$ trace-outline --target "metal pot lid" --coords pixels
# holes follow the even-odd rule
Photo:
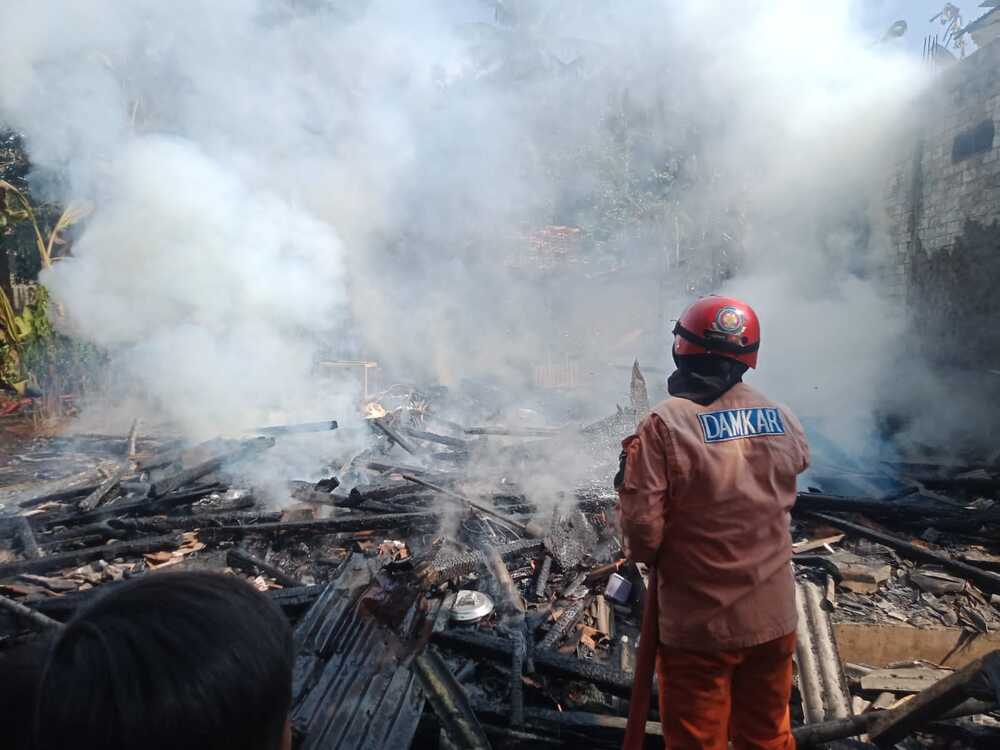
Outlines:
[[[453,601],[450,615],[452,620],[459,622],[469,622],[478,620],[490,614],[494,609],[494,604],[491,598],[482,592],[471,590],[461,590],[455,596]]]

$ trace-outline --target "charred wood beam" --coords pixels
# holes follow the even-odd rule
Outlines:
[[[111,494],[117,491],[120,486],[121,480],[124,473],[124,468],[119,467],[112,472],[110,476],[91,493],[78,503],[78,507],[81,511],[86,512],[92,511],[108,499]]]
[[[953,559],[943,554],[920,547],[893,535],[822,513],[809,513],[811,517],[843,531],[870,539],[892,548],[905,557],[919,561],[939,565],[955,575],[972,582],[988,593],[993,594],[1000,594],[1000,575],[982,569],[973,565]]]
[[[416,439],[439,444],[462,450],[466,450],[469,446],[469,442],[465,440],[410,428],[401,428],[400,432],[408,436]]]
[[[242,460],[274,445],[274,439],[265,437],[247,441],[235,450],[208,460],[153,483],[150,492],[151,497],[159,498],[192,483],[197,480],[220,469],[226,463]]]
[[[418,450],[405,438],[401,436],[398,432],[391,427],[381,418],[375,418],[368,421],[372,428],[378,432],[380,432],[392,442],[400,446],[403,450],[412,455],[416,455]]]
[[[558,644],[570,631],[580,619],[585,609],[589,604],[589,597],[585,597],[567,607],[546,634],[538,648],[542,650],[549,650],[555,648]]]
[[[808,724],[794,728],[792,732],[798,748],[809,748],[840,740],[858,736],[867,733],[868,728],[886,712],[882,711],[870,711],[843,719]],[[952,719],[993,712],[999,707],[994,703],[977,700],[966,700],[953,709],[938,715],[935,719]]]
[[[11,578],[24,573],[38,574],[83,565],[98,559],[111,560],[118,557],[130,557],[177,547],[182,543],[181,535],[176,534],[129,541],[116,542],[106,545],[53,555],[33,560],[28,560],[0,565],[0,580]]]
[[[464,426],[450,420],[441,417],[431,412],[424,412],[424,420],[434,422],[455,432],[460,433],[465,433],[466,429]]]
[[[411,483],[404,481],[393,481],[389,480],[375,484],[354,486],[349,493],[352,500],[358,503],[367,500],[385,500],[418,492]]]
[[[891,747],[921,726],[961,703],[966,697],[967,685],[978,678],[984,670],[1000,668],[1000,650],[996,650],[971,662],[961,669],[943,678],[914,696],[911,700],[896,708],[881,712],[876,720],[868,727],[868,733],[872,741],[880,747]]]
[[[49,629],[61,629],[63,624],[37,611],[18,602],[4,596],[0,596],[0,609],[8,611],[18,618],[31,624],[33,627],[44,630]]]
[[[926,516],[946,518],[955,517],[968,513],[964,509],[939,502],[923,500],[910,500],[902,502],[892,499],[843,496],[814,493],[798,493],[793,512],[833,512],[858,513],[882,517],[919,518]]]
[[[548,598],[546,592],[548,580],[551,574],[552,562],[552,557],[546,554],[539,568],[533,586],[534,596],[536,600],[544,600]]]
[[[128,434],[126,441],[126,448],[125,455],[127,460],[134,460],[136,456],[136,445],[140,420],[139,418],[135,418]]]
[[[426,648],[413,660],[413,669],[419,680],[426,696],[443,727],[457,747],[478,750],[490,750],[491,745],[484,731],[472,709],[467,695],[441,658],[431,648]]]
[[[223,489],[222,485],[214,483],[159,498],[134,500],[101,507],[87,513],[75,513],[49,518],[40,518],[41,525],[48,529],[58,526],[78,526],[90,524],[111,518],[140,515],[157,515],[176,507],[193,503],[214,492]]]
[[[121,585],[125,581],[112,581],[86,591],[70,592],[57,597],[51,597],[32,603],[35,609],[51,618],[61,621],[67,621],[79,607],[87,603],[95,596],[101,593],[106,593]],[[327,586],[318,584],[289,588],[277,589],[266,592],[272,601],[280,607],[289,619],[297,619],[316,601]]]
[[[238,547],[227,551],[227,564],[231,567],[243,570],[253,575],[260,573],[267,575],[284,587],[297,588],[303,586],[302,582],[295,579],[285,573],[275,566],[251,555],[246,551]]]
[[[414,475],[420,475],[430,473],[429,470],[418,467],[387,463],[376,461],[370,461],[366,463],[366,467],[371,470],[386,473],[395,473],[399,474],[406,473]]]
[[[158,452],[147,458],[141,459],[137,462],[137,467],[139,471],[144,472],[170,465],[180,460],[183,452],[180,448],[170,448]]]
[[[518,428],[494,427],[473,427],[464,429],[465,434],[470,435],[502,436],[523,437],[549,437],[561,434],[562,430],[558,428],[528,428],[524,427]]]
[[[56,532],[47,533],[42,536],[40,545],[46,555],[86,546],[104,545],[109,539],[126,537],[130,532],[117,530],[106,521],[103,521],[78,527],[73,527]]]
[[[311,489],[299,489],[292,492],[292,496],[297,502],[342,508],[354,508],[361,504],[362,500],[355,496],[349,495],[337,494]]]
[[[181,471],[164,479],[153,483],[150,489],[150,497],[155,498],[162,497],[209,474],[219,470],[228,458],[223,456],[210,459],[195,466]]]
[[[256,428],[252,431],[263,435],[276,436],[331,431],[338,429],[339,426],[337,420],[326,420],[322,421],[273,426]]]
[[[411,475],[403,475],[404,479],[427,488],[458,501],[470,508],[499,522],[513,528],[523,535],[529,537],[544,537],[544,530],[534,523],[523,524],[467,498],[460,494]]]
[[[0,503],[15,505],[23,509],[37,506],[50,501],[61,501],[87,495],[98,487],[105,477],[97,470],[89,470],[65,478],[35,483],[30,487],[22,490],[0,494]]]
[[[587,578],[587,572],[579,572],[563,586],[559,593],[560,597],[565,598],[569,597],[575,590],[581,586],[583,586]]]
[[[535,650],[533,655],[536,671],[541,674],[593,683],[598,688],[621,697],[630,697],[632,685],[632,675],[614,670],[596,662],[582,660],[553,651]],[[432,641],[444,648],[464,654],[488,658],[506,667],[510,665],[515,645],[510,640],[474,631],[448,630],[432,634]]]
[[[23,516],[17,518],[15,530],[16,534],[21,546],[22,553],[26,559],[37,559],[42,557],[42,553],[37,542],[29,521]]]
[[[510,721],[515,726],[522,726],[524,718],[524,707],[522,678],[528,656],[527,649],[527,634],[524,614],[526,609],[525,603],[518,590],[502,557],[497,549],[488,545],[483,551],[487,564],[497,583],[502,596],[499,609],[502,614],[501,627],[510,631],[513,647],[511,659],[510,691],[511,711]]]
[[[437,513],[424,512],[358,516],[346,518],[338,518],[270,523],[262,523],[246,526],[223,526],[202,529],[199,535],[203,540],[216,541],[241,537],[252,533],[267,534],[284,532],[289,533],[332,533],[381,529],[390,529],[433,525],[437,523],[439,517]]]
[[[1000,477],[947,477],[917,476],[907,475],[907,478],[918,482],[929,489],[962,492],[989,492],[1000,489]]]
[[[120,538],[124,535],[165,534],[175,531],[191,531],[213,526],[239,525],[281,521],[281,511],[265,512],[241,512],[237,511],[166,517],[161,516],[142,518],[117,518],[81,527],[75,527],[43,537],[43,547],[47,549],[57,548],[69,544],[78,544],[86,540]]]
[[[524,623],[522,614],[521,619],[522,629],[515,630],[511,633],[512,641],[514,645],[511,662],[511,671],[510,700],[511,706],[510,721],[513,726],[519,727],[524,725],[524,695],[522,679],[524,674],[527,655],[527,645],[526,634],[523,629]]]
[[[514,582],[499,550],[492,546],[486,546],[483,554],[488,567],[493,575],[503,596],[502,604],[504,609],[513,610],[522,613],[526,610],[525,604]]]

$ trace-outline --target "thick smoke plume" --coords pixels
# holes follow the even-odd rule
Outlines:
[[[369,357],[396,371],[453,385],[485,378],[514,401],[538,365],[569,363],[596,377],[606,398],[625,391],[628,371],[599,369],[632,361],[669,368],[668,321],[696,294],[719,290],[744,295],[761,311],[765,338],[758,382],[805,414],[868,418],[900,325],[878,283],[878,269],[888,261],[880,195],[902,106],[921,83],[916,68],[856,28],[851,3],[753,2],[371,2],[180,0],[92,1],[26,4],[11,21],[0,93],[0,118],[26,134],[39,188],[94,202],[96,211],[77,239],[73,256],[44,276],[79,333],[105,346],[187,432],[198,435],[347,406],[355,395],[342,384],[319,389],[314,364],[322,356]],[[571,226],[566,253],[533,250],[532,240],[545,225]],[[612,401],[594,399],[593,412],[607,412]]]

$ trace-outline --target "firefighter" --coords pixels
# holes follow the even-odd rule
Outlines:
[[[711,295],[697,300],[685,310],[674,328],[673,357],[677,368],[667,381],[670,398],[656,406],[623,443],[620,470],[614,481],[620,497],[620,519],[628,558],[651,566],[645,616],[638,661],[647,663],[645,686],[638,668],[632,701],[647,704],[655,658],[665,745],[670,750],[725,750],[730,739],[735,750],[794,750],[788,713],[797,618],[788,515],[796,499],[796,476],[809,466],[809,447],[796,415],[741,381],[748,368],[756,368],[760,336],[759,320],[750,305],[736,299]],[[636,739],[636,724],[641,707],[630,716],[630,738]]]

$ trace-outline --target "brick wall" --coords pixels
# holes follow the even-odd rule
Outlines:
[[[916,103],[911,120],[916,132],[902,142],[899,163],[888,187],[888,209],[894,253],[889,280],[891,288],[905,301],[931,356],[964,367],[1000,366],[1000,185],[1000,42],[996,42],[938,74],[929,91]]]

